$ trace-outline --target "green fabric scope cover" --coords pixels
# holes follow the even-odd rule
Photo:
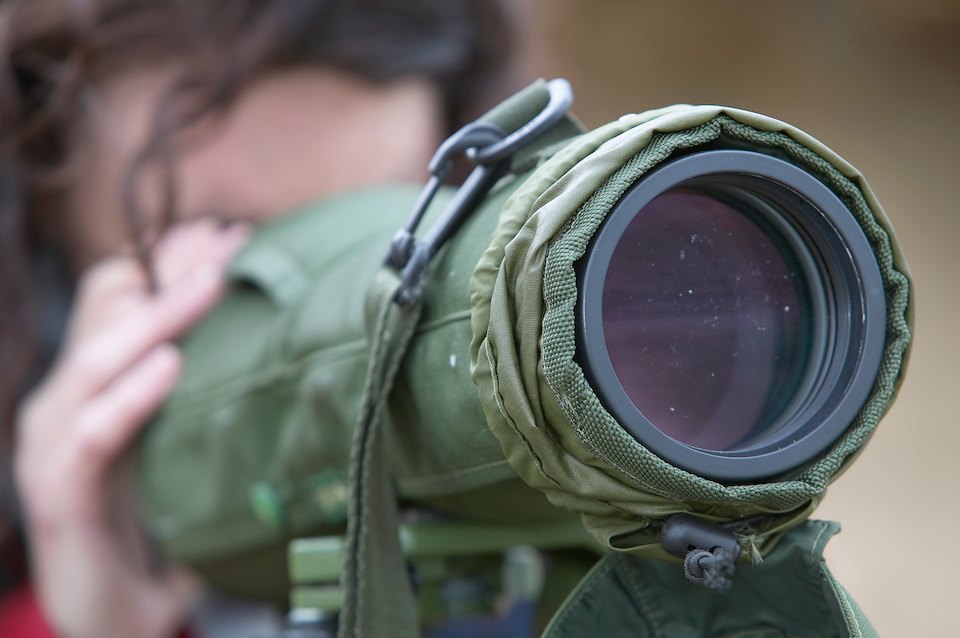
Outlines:
[[[551,521],[578,517],[604,546],[620,552],[662,557],[653,523],[681,510],[719,521],[767,513],[784,514],[770,525],[741,537],[748,557],[760,558],[787,529],[802,523],[821,498],[828,482],[853,459],[894,397],[908,352],[910,316],[907,269],[879,204],[857,171],[818,142],[782,122],[732,108],[678,106],[624,118],[571,140],[532,172],[505,177],[439,255],[427,286],[422,319],[390,400],[385,429],[390,467],[399,497],[471,521]],[[605,412],[573,359],[574,262],[622,191],[674,152],[730,142],[781,153],[819,176],[852,209],[875,249],[888,296],[888,342],[875,390],[853,425],[822,460],[789,481],[752,485],[722,485],[674,468],[645,449]],[[391,186],[350,194],[314,205],[263,227],[230,266],[230,287],[224,300],[182,343],[187,366],[177,388],[141,443],[141,490],[147,524],[165,552],[198,568],[218,586],[243,594],[283,600],[287,593],[284,551],[289,538],[343,531],[351,435],[363,390],[367,358],[363,316],[366,287],[382,264],[389,241],[414,202],[420,187]],[[442,190],[425,223],[426,228],[452,194]]]
[[[718,522],[772,515],[769,523],[738,531],[743,560],[759,561],[783,533],[806,519],[822,498],[828,483],[854,459],[891,403],[902,378],[910,336],[909,276],[886,216],[860,174],[836,154],[806,134],[777,120],[742,110],[711,106],[679,106],[628,116],[575,139],[538,168],[506,203],[494,236],[475,273],[472,284],[474,338],[471,347],[476,381],[487,419],[515,470],[528,483],[544,491],[555,505],[580,513],[588,530],[608,549],[666,559],[655,522],[680,511]],[[782,155],[817,176],[846,204],[865,232],[876,255],[887,298],[887,338],[879,375],[869,398],[853,423],[825,455],[791,479],[744,485],[724,485],[672,466],[639,443],[605,410],[574,360],[576,283],[574,266],[608,211],[631,184],[674,154],[712,144],[722,147],[740,144]]]

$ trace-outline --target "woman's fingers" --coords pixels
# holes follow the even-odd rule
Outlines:
[[[81,408],[72,425],[72,431],[63,435],[75,439],[72,475],[78,479],[100,480],[102,474],[130,443],[151,414],[161,403],[173,388],[180,370],[180,358],[176,349],[167,343],[155,347],[126,371],[120,377]]]
[[[156,242],[151,252],[152,263],[161,288],[174,283],[194,269],[211,260],[210,249],[221,239],[222,231],[212,220],[199,220],[186,224],[182,224],[172,228]]]
[[[129,257],[115,256],[104,260],[91,267],[79,282],[67,335],[63,346],[69,350],[82,341],[84,337],[105,324],[110,318],[123,312],[126,308],[139,302],[145,295],[147,287],[145,272]]]
[[[52,619],[67,619],[76,627],[101,627],[104,598],[126,608],[125,617],[135,625],[112,625],[115,635],[132,635],[144,627],[174,630],[173,624],[198,590],[197,582],[183,571],[153,571],[149,553],[129,513],[133,511],[127,490],[133,483],[125,478],[125,453],[147,420],[172,391],[181,368],[180,355],[171,343],[216,303],[224,286],[223,272],[230,257],[246,239],[246,229],[222,229],[202,222],[179,230],[158,244],[154,259],[161,290],[149,294],[140,265],[130,258],[116,258],[96,267],[80,287],[66,347],[52,374],[23,405],[18,420],[16,475],[31,536],[35,579]]]
[[[246,240],[250,230],[243,227],[222,229],[209,223],[194,223],[177,230],[158,249],[155,263],[167,273],[165,284],[156,295],[146,292],[145,278],[138,264],[128,258],[113,258],[95,266],[80,287],[69,338],[57,364],[46,380],[25,403],[20,424],[31,423],[29,428],[20,427],[22,439],[54,444],[85,405],[112,384],[157,345],[175,340],[215,304],[223,290],[223,272],[229,259]],[[180,271],[170,265],[179,263]]]
[[[96,331],[67,352],[55,371],[51,393],[78,403],[96,394],[154,346],[177,337],[212,307],[219,297],[223,287],[222,274],[212,267],[206,266],[198,269],[178,285],[167,289],[126,312],[111,324]]]
[[[98,472],[107,469],[101,466],[124,446],[171,389],[179,369],[175,352],[165,344],[177,338],[214,305],[223,289],[223,272],[228,259],[246,239],[248,232],[244,227],[224,230],[206,222],[179,229],[165,242],[155,257],[168,274],[167,283],[155,296],[147,293],[141,268],[129,258],[114,258],[94,267],[80,288],[70,338],[53,372],[23,404],[18,422],[18,466],[35,464],[41,458],[43,467],[49,467],[54,450],[59,458],[86,457]],[[25,467],[25,477],[37,473]],[[170,264],[179,264],[182,268],[177,272]]]
[[[117,256],[103,261],[91,268],[80,283],[66,346],[68,350],[83,342],[86,337],[118,317],[150,301],[146,277],[140,264],[130,257]],[[195,271],[208,266],[222,272],[235,251],[245,243],[249,235],[249,227],[236,224],[227,228],[218,227],[214,222],[201,220],[181,225],[170,230],[157,244],[153,257],[153,265],[156,270],[161,290],[177,287]]]
[[[249,227],[239,224],[224,227],[211,220],[198,220],[172,229],[158,242],[153,252],[153,261],[161,288],[175,284],[194,269],[210,262],[224,268],[229,259],[249,237]]]

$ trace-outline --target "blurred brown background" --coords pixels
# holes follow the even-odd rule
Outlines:
[[[866,175],[892,220],[912,269],[916,299],[916,333],[908,375],[898,401],[857,463],[832,488],[817,516],[842,521],[845,530],[828,548],[829,564],[883,636],[960,636],[960,337],[958,331],[960,311],[960,223],[954,191],[960,188],[960,5],[957,0],[867,0],[787,2],[737,1],[524,0],[513,4],[522,25],[521,73],[526,76],[567,77],[576,94],[574,110],[591,128],[627,113],[679,102],[727,104],[761,112],[797,125],[838,151]]]

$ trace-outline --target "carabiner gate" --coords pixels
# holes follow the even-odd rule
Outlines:
[[[412,306],[420,300],[429,263],[447,240],[454,234],[473,211],[482,198],[509,169],[511,159],[514,154],[545,133],[562,119],[572,103],[572,91],[568,82],[562,79],[554,79],[547,84],[549,96],[548,102],[540,112],[512,133],[507,133],[496,125],[478,120],[464,126],[442,143],[428,165],[430,177],[414,205],[404,226],[398,230],[391,242],[385,261],[386,265],[402,271],[402,281],[395,300],[402,308]],[[432,201],[452,169],[453,159],[459,153],[463,153],[476,166],[456,193],[440,217],[421,240],[416,240],[415,233]]]

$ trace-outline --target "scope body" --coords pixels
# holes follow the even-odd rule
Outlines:
[[[583,523],[603,548],[665,559],[655,523],[676,512],[690,512],[716,522],[762,518],[768,523],[740,539],[753,544],[742,555],[763,554],[812,511],[832,477],[852,460],[893,398],[909,338],[906,270],[881,209],[852,167],[794,128],[756,114],[716,107],[675,107],[629,117],[578,137],[501,179],[435,257],[424,291],[422,316],[385,408],[386,451],[394,487],[401,501],[470,523]],[[366,297],[393,236],[418,198],[419,187],[391,186],[352,193],[311,205],[263,228],[230,266],[228,295],[182,343],[187,362],[182,380],[141,444],[141,488],[149,526],[166,551],[205,573],[213,583],[235,593],[284,600],[287,582],[282,558],[288,539],[342,531],[346,516],[350,447],[368,368],[372,320]],[[427,212],[426,228],[453,197],[453,188],[442,189]]]
[[[154,534],[170,553],[195,564],[215,584],[238,594],[286,600],[285,530],[296,530],[298,535],[341,531],[345,515],[351,437],[362,393],[369,352],[366,341],[364,305],[366,285],[382,265],[385,248],[419,193],[415,185],[394,185],[353,193],[308,207],[271,224],[229,267],[230,294],[182,343],[189,361],[177,390],[150,429],[142,449],[142,487]],[[390,462],[400,497],[451,515],[478,522],[574,520],[576,515],[551,506],[540,492],[519,481],[486,423],[470,373],[471,318],[469,284],[473,269],[497,223],[499,207],[526,175],[506,177],[438,257],[430,287],[426,288],[423,319],[390,400],[386,427]],[[274,547],[275,560],[263,558],[238,575],[235,556],[263,546]],[[455,191],[444,187],[425,220],[432,221]],[[207,424],[220,424],[219,436],[213,437]]]

